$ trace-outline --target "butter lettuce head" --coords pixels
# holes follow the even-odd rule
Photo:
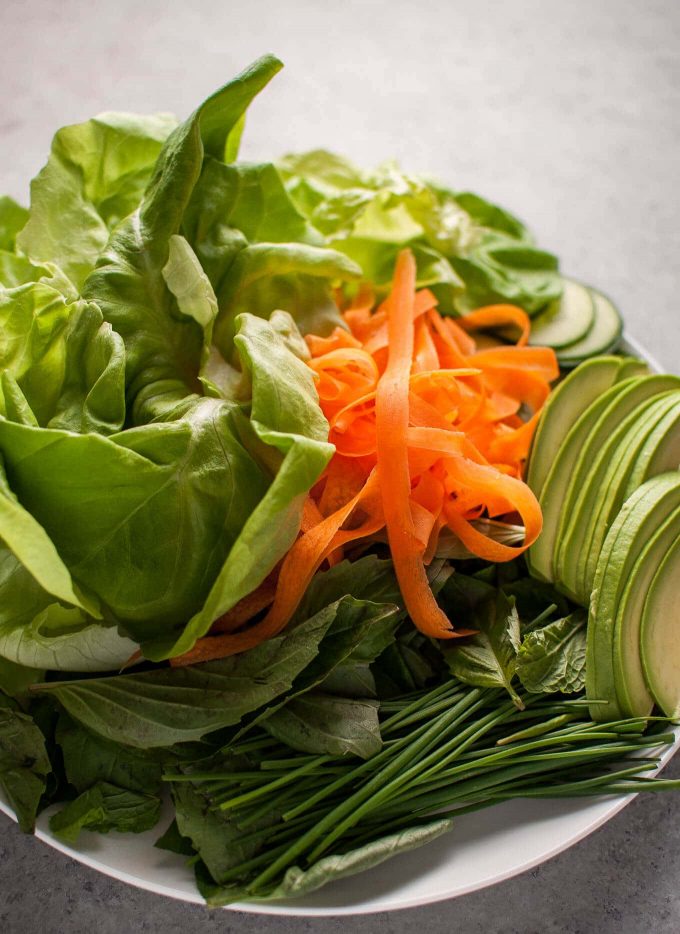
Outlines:
[[[47,163],[32,184],[30,209],[0,198],[0,657],[20,668],[28,680],[41,670],[104,671],[120,667],[137,645],[154,661],[188,651],[218,617],[259,585],[290,547],[299,531],[303,500],[333,453],[306,356],[305,333],[326,334],[342,323],[333,294],[339,286],[350,292],[361,277],[386,290],[398,251],[408,244],[417,258],[419,284],[434,289],[445,312],[462,313],[478,304],[509,299],[535,312],[560,291],[555,260],[536,248],[521,221],[475,195],[454,193],[429,180],[407,175],[390,163],[368,173],[325,151],[287,158],[278,163],[237,161],[247,107],[282,67],[274,56],[263,56],[201,104],[183,123],[167,115],[104,114],[56,133]]]

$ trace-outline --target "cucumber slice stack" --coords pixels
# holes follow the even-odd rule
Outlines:
[[[617,309],[610,299],[594,288],[588,287],[572,279],[563,277],[563,290],[561,298],[553,302],[532,321],[530,344],[538,346],[548,346],[555,349],[560,365],[563,369],[571,369],[591,357],[609,353],[617,348],[622,336],[622,319]]]
[[[537,578],[553,582],[557,589],[589,610],[586,670],[586,691],[593,719],[601,721],[648,716],[655,704],[670,717],[680,714],[680,468],[680,376],[646,374],[629,358],[606,356],[592,358],[569,374],[554,391],[541,416],[530,455],[527,479],[543,510],[543,531],[526,556],[531,574]]]

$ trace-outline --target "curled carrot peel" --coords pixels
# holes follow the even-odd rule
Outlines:
[[[530,545],[541,531],[542,517],[537,500],[521,478],[539,413],[560,370],[552,349],[527,346],[531,321],[523,310],[511,305],[486,306],[456,320],[440,316],[433,293],[415,288],[416,267],[409,250],[399,254],[390,296],[375,309],[372,289],[364,286],[342,313],[344,324],[327,337],[307,335],[311,369],[316,373],[320,405],[330,424],[329,438],[337,452],[305,501],[300,535],[281,564],[279,573],[221,618],[209,636],[199,640],[191,651],[171,661],[178,666],[239,653],[279,633],[291,618],[318,567],[341,560],[346,546],[380,536],[387,537],[404,604],[415,625],[429,637],[450,638],[461,635],[434,600],[425,569],[436,553],[440,531],[447,526],[474,555],[493,562],[510,561]],[[524,525],[524,542],[519,546],[505,545],[484,534],[473,522],[477,519],[505,517]],[[516,343],[478,349],[474,331],[512,327],[520,332]],[[247,627],[249,607],[264,617]]]

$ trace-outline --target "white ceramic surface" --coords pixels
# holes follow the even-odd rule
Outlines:
[[[453,831],[420,849],[398,856],[364,873],[333,883],[301,899],[276,902],[236,903],[231,908],[253,913],[295,916],[325,916],[363,914],[419,906],[459,896],[502,881],[538,865],[585,838],[621,810],[635,795],[566,801],[516,800],[460,817]],[[201,904],[191,871],[181,857],[152,847],[171,819],[170,808],[156,829],[140,835],[82,833],[78,847],[67,847],[50,833],[48,825],[52,808],[40,815],[35,835],[45,843],[104,874],[158,894]],[[624,349],[646,358],[651,368],[659,372],[661,368],[634,340],[626,339]],[[680,727],[675,744],[662,755],[661,766],[665,765],[680,746]],[[11,809],[0,798],[0,809],[14,819]]]

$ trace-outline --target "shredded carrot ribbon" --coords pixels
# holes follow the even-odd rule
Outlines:
[[[345,326],[326,337],[306,336],[321,407],[330,424],[329,440],[336,446],[336,454],[305,502],[301,533],[283,561],[276,581],[271,578],[216,624],[214,634],[199,640],[191,651],[171,661],[176,666],[232,655],[254,646],[281,631],[290,620],[319,566],[341,560],[346,545],[381,534],[387,537],[404,604],[415,625],[429,637],[452,638],[466,633],[455,628],[434,599],[425,568],[435,555],[441,529],[448,526],[471,553],[491,562],[511,561],[535,541],[543,526],[539,503],[521,478],[537,419],[559,369],[552,349],[526,346],[531,324],[524,310],[508,304],[481,308],[457,320],[439,315],[435,296],[427,289],[415,291],[416,267],[410,250],[399,254],[390,295],[376,310],[372,291],[365,286],[343,314]],[[521,546],[506,546],[481,533],[471,522],[481,517],[510,516],[524,525],[524,540]],[[486,328],[518,329],[518,343],[479,349],[471,332]],[[239,633],[249,609],[262,612],[270,606],[262,619]]]

